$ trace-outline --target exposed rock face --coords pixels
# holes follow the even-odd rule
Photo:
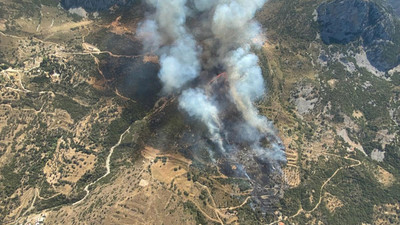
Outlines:
[[[400,16],[400,1],[398,0],[388,0],[389,5],[392,7],[397,16]]]
[[[64,8],[68,10],[71,8],[77,8],[81,7],[85,9],[87,12],[91,12],[108,10],[111,6],[118,5],[126,5],[135,2],[135,0],[61,0],[61,4]]]
[[[345,44],[361,39],[369,61],[375,67],[381,71],[386,72],[400,64],[400,58],[399,56],[400,50],[397,44],[400,41],[396,32],[395,22],[391,15],[382,8],[372,1],[360,0],[335,0],[333,1],[324,3],[319,6],[317,10],[318,14],[318,21],[320,25],[321,38],[325,44],[330,44],[334,43]]]

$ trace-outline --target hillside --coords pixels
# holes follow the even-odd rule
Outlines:
[[[396,1],[332,0],[270,0],[257,12],[256,17],[266,34],[266,40],[262,47],[250,49],[258,56],[268,94],[256,102],[257,110],[272,122],[285,150],[286,162],[268,163],[257,157],[249,158],[251,138],[245,142],[235,141],[235,137],[247,132],[246,127],[224,126],[239,133],[226,133],[231,146],[240,146],[240,150],[227,157],[221,152],[210,153],[216,146],[206,124],[192,119],[181,107],[179,93],[163,94],[163,84],[157,75],[162,67],[159,56],[151,52],[143,52],[144,44],[138,38],[137,31],[146,15],[147,7],[138,1],[94,1],[0,0],[0,223],[15,224],[42,221],[46,224],[394,224],[400,223],[400,151],[399,147],[400,97],[400,38],[399,7]],[[201,76],[213,78],[205,83],[207,93],[219,93],[223,103],[229,90],[225,70]],[[229,125],[241,120],[240,113],[223,104],[225,110],[220,118]],[[266,137],[260,144],[274,148]],[[194,27],[197,21],[189,20]]]

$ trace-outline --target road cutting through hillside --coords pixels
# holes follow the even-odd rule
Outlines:
[[[77,205],[81,203],[87,198],[90,193],[89,188],[105,177],[109,175],[111,172],[110,165],[110,161],[113,153],[115,149],[116,148],[120,145],[126,133],[130,132],[130,126],[124,133],[120,135],[120,138],[117,144],[116,144],[112,147],[108,156],[106,160],[106,168],[107,172],[101,177],[99,178],[95,181],[87,185],[84,189],[86,191],[86,195],[80,200],[72,204],[73,206]]]
[[[346,156],[343,158],[357,163],[355,164],[339,167],[322,185],[320,189],[319,201],[318,202],[313,209],[312,209],[308,211],[303,209],[301,205],[300,206],[298,211],[293,215],[288,217],[288,219],[290,219],[296,217],[302,213],[311,213],[315,211],[319,206],[322,202],[323,196],[322,197],[323,191],[323,190],[328,183],[336,176],[339,172],[340,171],[344,169],[356,167],[361,165],[363,163],[360,161]],[[271,225],[276,224],[283,221],[284,220],[278,220],[268,224]],[[327,155],[337,157],[341,157],[339,156],[334,154],[330,154],[328,153],[324,155]]]

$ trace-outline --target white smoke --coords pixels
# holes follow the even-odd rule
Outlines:
[[[143,42],[145,50],[149,51],[154,49],[160,57],[160,61],[161,69],[159,75],[160,80],[164,83],[164,92],[170,92],[181,89],[184,85],[198,76],[200,69],[199,55],[200,49],[197,45],[192,35],[188,33],[185,26],[187,14],[186,0],[147,0],[147,3],[155,8],[157,11],[138,27],[137,35]],[[161,45],[165,45],[160,49]]]
[[[197,10],[202,11],[209,10],[215,6],[219,4],[220,0],[192,0]]]
[[[264,82],[261,69],[258,64],[258,57],[254,54],[249,52],[249,48],[240,48],[230,54],[232,55],[227,58],[226,62],[229,76],[230,88],[230,92],[234,102],[239,110],[250,125],[259,129],[263,133],[267,133],[272,132],[272,124],[263,116],[259,115],[258,111],[255,107],[253,102],[259,100],[265,93]]]
[[[221,124],[219,117],[219,111],[215,103],[212,102],[203,90],[197,88],[195,89],[190,89],[183,91],[179,99],[179,106],[184,110],[192,117],[196,118],[202,121],[207,127],[213,141],[218,144],[218,146],[221,150],[225,151],[223,145],[222,138],[220,134]]]
[[[260,143],[255,143],[252,147],[253,151],[256,153],[257,157],[264,160],[266,159],[274,161],[279,161],[284,162],[286,161],[286,157],[284,151],[281,150],[281,146],[278,145],[280,144],[274,143],[272,145],[269,149],[267,149],[263,147],[261,147]]]
[[[185,26],[187,13],[186,0],[167,0],[169,1],[161,0],[147,0],[147,3],[155,8],[156,10],[155,14],[153,15],[153,19],[157,21],[161,33],[162,33],[163,37],[169,39],[174,40],[178,39],[183,36],[187,35]]]
[[[142,39],[145,50],[154,50],[160,57],[160,67],[159,77],[164,85],[164,91],[177,93],[182,92],[179,98],[179,107],[191,116],[204,123],[207,127],[211,138],[221,151],[225,154],[224,141],[221,134],[226,134],[223,123],[220,118],[219,102],[215,98],[202,90],[206,87],[183,90],[185,86],[199,76],[200,72],[213,73],[216,68],[221,68],[225,70],[228,76],[229,98],[241,114],[244,122],[236,127],[243,127],[242,139],[250,143],[254,155],[262,159],[285,161],[285,156],[272,124],[267,118],[259,114],[254,102],[261,99],[265,94],[265,86],[258,57],[250,51],[252,47],[260,48],[264,42],[263,30],[258,22],[254,20],[256,12],[265,4],[266,0],[189,0],[147,0],[147,3],[155,9],[154,13],[148,17],[146,21],[141,24],[137,32],[138,37]],[[262,146],[261,140],[267,137],[274,137],[269,139],[271,145],[267,148]],[[188,17],[194,18],[189,22]]]
[[[162,53],[160,60],[161,69],[159,73],[159,79],[163,82],[165,91],[170,92],[179,89],[185,85],[185,84],[194,79],[198,76],[200,69],[200,63],[198,59],[199,56],[198,51],[199,51],[196,46],[196,42],[189,36],[185,36],[177,40],[176,40],[174,44],[166,49],[166,53]]]
[[[159,33],[158,32],[158,24],[153,20],[147,20],[142,23],[139,26],[136,33],[138,38],[142,40],[144,50],[147,52],[153,52],[159,49],[162,40]]]
[[[259,38],[262,36],[262,30],[260,25],[254,19],[255,14],[264,4],[266,0],[233,0],[231,1],[227,1],[217,5],[212,20],[212,31],[217,39],[222,43],[220,54],[224,54],[232,48],[239,47],[250,44],[255,40],[260,39],[256,44],[261,44],[263,39]]]

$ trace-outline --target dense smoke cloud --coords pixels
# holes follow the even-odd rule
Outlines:
[[[259,115],[258,111],[253,102],[258,100],[264,96],[265,94],[264,82],[261,69],[258,64],[260,59],[254,54],[249,52],[249,48],[240,48],[235,51],[231,52],[231,56],[227,58],[226,64],[228,69],[230,88],[230,94],[237,108],[242,114],[248,125],[244,130],[246,131],[245,135],[253,137],[253,143],[252,147],[256,153],[257,157],[261,158],[281,161],[285,161],[285,156],[284,152],[280,146],[281,143],[277,140],[270,140],[278,143],[273,143],[269,150],[262,147],[260,141],[266,135],[276,137],[275,131],[272,123],[266,117]]]
[[[179,99],[179,106],[184,110],[192,117],[196,118],[202,121],[207,127],[211,136],[211,139],[217,144],[219,148],[225,152],[223,145],[221,134],[220,135],[221,129],[221,123],[218,115],[219,112],[214,102],[212,102],[202,89],[190,89],[183,91]]]
[[[228,70],[230,86],[230,93],[238,109],[243,115],[247,122],[254,127],[256,127],[263,132],[269,132],[271,129],[271,125],[266,118],[258,114],[258,112],[253,103],[255,101],[259,100],[265,93],[264,82],[261,69],[258,64],[258,58],[254,53],[249,53],[248,49],[240,48],[230,54],[232,55],[227,58],[227,62],[226,62]]]
[[[230,1],[221,3],[216,6],[214,15],[212,19],[212,30],[216,38],[221,41],[222,46],[221,50],[225,50],[226,47],[241,45],[250,44],[252,40],[256,38],[261,35],[261,26],[255,21],[253,19],[257,10],[261,8],[264,4],[266,0],[237,0],[235,1]]]
[[[171,92],[182,88],[184,85],[198,76],[200,70],[199,53],[199,49],[192,35],[188,33],[185,26],[186,20],[186,14],[188,10],[186,6],[186,0],[171,0],[165,1],[151,0],[147,0],[147,3],[156,9],[155,13],[140,25],[137,34],[139,38],[143,40],[145,50],[150,51],[156,51],[160,56],[160,60],[161,70],[159,74],[159,78],[164,84],[164,92]],[[161,45],[165,45],[160,49]]]
[[[142,40],[143,46],[145,51],[148,52],[152,52],[157,51],[161,44],[161,37],[158,32],[158,24],[153,20],[146,20],[138,27],[137,32],[137,37]]]
[[[147,0],[147,3],[157,9],[152,19],[156,21],[162,34],[164,38],[175,40],[187,35],[185,26],[187,14],[186,0],[171,0],[167,1],[151,0]]]
[[[200,69],[200,63],[198,59],[198,50],[195,41],[191,37],[188,36],[177,39],[173,45],[166,49],[166,53],[162,53],[160,59],[161,71],[160,69],[159,78],[164,84],[165,91],[170,92],[178,89],[184,86],[188,82],[194,79],[198,76]]]
[[[216,145],[219,152],[228,157],[238,151],[240,147],[228,144],[226,138],[232,134],[247,143],[252,150],[249,156],[271,162],[275,165],[280,161],[285,161],[285,156],[281,142],[276,135],[272,123],[265,117],[259,114],[254,102],[260,100],[265,94],[265,86],[258,58],[250,49],[255,48],[260,48],[264,41],[263,31],[258,22],[254,20],[255,13],[264,5],[265,0],[172,0],[168,1],[160,0],[147,0],[148,5],[154,7],[154,13],[148,16],[138,29],[137,36],[142,39],[146,51],[150,51],[159,55],[161,68],[158,76],[164,85],[164,92],[179,94],[179,105],[190,117],[195,118],[206,125],[211,139]],[[226,72],[226,78],[224,84],[226,92],[222,93],[220,88],[210,91],[210,75]],[[240,115],[239,119],[232,119],[221,114],[227,115],[226,104],[232,104],[227,108],[232,109]],[[264,147],[263,140],[267,140],[269,145]],[[189,83],[197,88],[187,88]],[[200,82],[196,77],[207,82]],[[228,151],[224,146],[229,146]]]

